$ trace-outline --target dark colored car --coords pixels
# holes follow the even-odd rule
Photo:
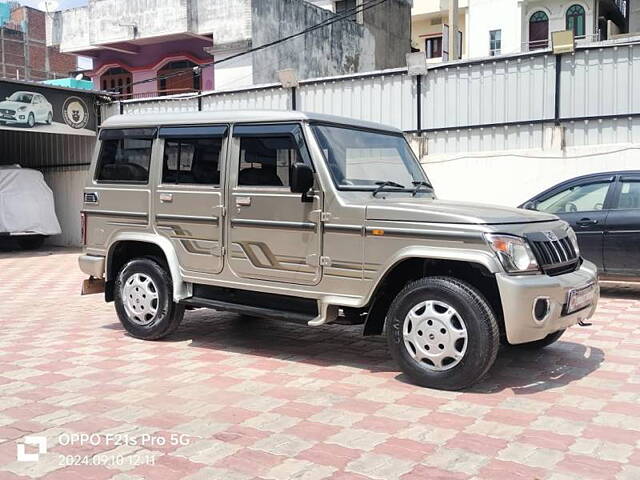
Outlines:
[[[553,213],[569,223],[576,232],[582,255],[597,265],[603,276],[640,277],[640,171],[618,171],[586,175],[565,181],[539,194],[519,207],[527,209]]]

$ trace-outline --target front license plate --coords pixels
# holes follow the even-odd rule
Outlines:
[[[592,304],[593,302],[596,290],[595,284],[589,284],[587,286],[571,290],[568,294],[566,312],[568,314],[578,311]]]

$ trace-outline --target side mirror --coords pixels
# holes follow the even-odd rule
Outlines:
[[[302,202],[311,202],[312,200],[307,194],[314,184],[314,179],[313,172],[309,166],[303,163],[298,162],[293,165],[291,169],[290,180],[291,191],[294,193],[298,193],[302,194]]]
[[[523,205],[524,210],[525,209],[530,210],[537,210],[537,202],[531,201],[527,202]]]

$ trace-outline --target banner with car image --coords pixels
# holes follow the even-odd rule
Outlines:
[[[68,134],[90,136],[95,136],[96,126],[96,95],[87,91],[58,87],[53,87],[31,82],[9,81],[3,79],[0,83],[0,130],[12,130],[31,131],[41,133]]]

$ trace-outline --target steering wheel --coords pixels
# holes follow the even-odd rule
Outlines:
[[[573,203],[572,202],[568,202],[565,206],[565,211],[572,213],[577,212],[578,210],[577,206]]]

